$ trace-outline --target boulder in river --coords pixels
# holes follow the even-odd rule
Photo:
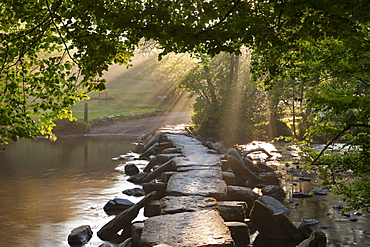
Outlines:
[[[284,191],[280,186],[276,185],[269,185],[264,187],[263,187],[261,191],[263,195],[271,196],[272,197],[278,200],[282,200],[285,199],[286,196]]]
[[[288,239],[290,238],[285,232],[280,225],[280,224],[274,216],[272,211],[265,204],[258,200],[254,201],[253,207],[250,213],[250,217],[253,223],[257,228],[259,232],[259,234],[265,238],[272,239]]]
[[[121,192],[124,194],[130,196],[140,197],[141,196],[145,196],[145,193],[143,189],[139,188],[134,188],[130,189],[127,189]]]
[[[228,185],[234,185],[236,184],[235,177],[234,173],[225,171],[222,172],[223,179],[226,183]]]
[[[134,222],[132,225],[131,229],[132,239],[133,244],[138,247],[142,245],[140,243],[140,239],[142,232],[142,231],[144,227],[144,222]]]
[[[103,208],[105,212],[109,215],[118,214],[123,211],[134,205],[134,203],[126,199],[116,198],[112,200],[110,200],[108,201]]]
[[[211,149],[216,150],[218,154],[223,154],[227,153],[227,149],[226,148],[222,142],[214,142],[216,143],[211,142],[209,146]]]
[[[93,234],[91,229],[89,225],[82,225],[72,230],[68,237],[68,244],[71,245],[82,245],[87,243],[91,238]]]
[[[261,181],[261,183],[269,185],[277,185],[279,184],[279,180],[275,172],[264,172],[259,174],[259,177]]]
[[[283,212],[287,215],[291,214],[290,213],[290,210],[286,207],[281,202],[274,198],[270,196],[263,195],[259,200],[260,200],[270,208],[274,214],[278,213]]]
[[[167,185],[166,183],[152,182],[148,183],[144,183],[142,184],[144,192],[147,194],[152,193],[150,192],[156,191],[156,196],[152,199],[156,200],[159,200],[165,196],[166,195],[166,191]]]
[[[138,216],[139,210],[149,203],[155,196],[156,192],[152,192],[147,195],[140,201],[134,205],[127,209],[123,211],[113,219],[106,224],[99,230],[97,234],[99,238],[105,241],[121,242],[130,237],[131,237],[131,222]]]
[[[228,221],[245,222],[247,207],[248,207],[246,203],[242,201],[218,201],[218,206],[217,208],[220,213],[221,217],[227,222]]]
[[[316,225],[320,222],[315,219],[305,219],[301,221],[307,224],[307,225],[312,226]]]
[[[229,222],[225,222],[226,225],[229,229],[231,233],[232,237],[234,241],[235,247],[244,247],[250,244],[250,233],[248,225],[244,223],[240,222],[235,222],[231,221]]]
[[[144,208],[144,216],[147,217],[151,217],[156,216],[160,214],[160,201],[158,200],[151,200]]]
[[[295,225],[298,229],[304,238],[309,238],[310,236],[313,231],[309,225],[304,222],[296,222]]]
[[[330,190],[323,187],[320,187],[316,188],[312,190],[315,195],[327,195],[330,191]]]
[[[266,172],[275,172],[275,170],[267,165],[265,162],[257,161],[255,164],[257,167]]]
[[[141,159],[149,158],[151,155],[155,155],[156,153],[156,151],[159,145],[159,143],[156,143],[150,147],[143,152],[139,157]]]
[[[282,228],[289,237],[297,243],[300,243],[304,238],[297,227],[295,226],[284,212],[280,212],[280,213],[273,214],[277,220]]]
[[[312,197],[314,196],[304,192],[293,192],[292,194],[293,198],[305,198]]]
[[[325,247],[326,245],[327,239],[325,233],[324,233],[321,231],[313,231],[308,239],[303,240],[297,247]]]
[[[130,176],[138,174],[140,171],[136,165],[132,163],[129,163],[125,165],[124,170],[126,175]]]
[[[259,179],[244,163],[243,160],[242,160],[238,158],[233,155],[228,155],[226,156],[231,168],[236,177],[238,177],[244,181],[253,182],[251,183],[256,183],[260,180]]]
[[[128,181],[135,184],[142,184],[144,179],[148,174],[147,172],[144,172],[137,174],[129,177],[127,180]]]
[[[132,152],[137,153],[142,153],[144,151],[144,147],[145,148],[143,143],[137,143],[135,147],[132,151]]]
[[[259,195],[255,193],[252,189],[244,187],[238,186],[228,186],[227,189],[227,200],[232,201],[242,201],[246,202],[248,207],[246,212],[247,216],[248,216],[251,209],[253,205],[253,202],[259,198]]]

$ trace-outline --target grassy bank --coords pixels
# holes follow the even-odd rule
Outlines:
[[[171,69],[163,69],[165,62],[158,62],[156,56],[146,56],[142,55],[136,57],[133,61],[133,66],[128,69],[124,66],[115,65],[110,67],[109,71],[105,73],[103,77],[107,80],[107,90],[102,93],[94,92],[89,94],[90,99],[78,102],[72,109],[74,117],[80,120],[84,120],[84,104],[88,102],[89,116],[89,121],[102,116],[122,115],[142,113],[160,110],[168,112],[173,111],[189,111],[189,106],[190,102],[186,99],[186,95],[178,95],[175,91],[176,86],[173,79],[178,71]]]
[[[111,121],[100,121],[104,116],[107,119],[113,119],[113,116],[117,116],[114,121],[119,120],[125,121],[125,119],[135,118],[139,118],[165,112],[175,112],[190,111],[189,105],[192,103],[187,99],[186,95],[180,95],[175,92],[175,83],[173,79],[178,71],[171,69],[164,69],[164,62],[158,62],[156,56],[142,56],[136,57],[133,61],[133,66],[128,69],[124,66],[113,65],[103,76],[107,82],[107,89],[103,92],[95,92],[89,93],[90,99],[79,102],[71,108],[73,115],[79,121],[69,122],[67,120],[57,121],[57,126],[54,130],[57,132],[87,133],[93,124],[109,123]],[[88,123],[84,123],[84,112],[85,102],[88,106]]]

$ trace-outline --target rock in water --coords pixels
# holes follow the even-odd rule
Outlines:
[[[138,174],[140,172],[138,168],[135,164],[131,163],[127,163],[129,164],[126,164],[124,168],[125,172],[126,175],[131,176]]]
[[[248,225],[244,223],[240,222],[234,222],[230,221],[232,222],[225,222],[225,223],[231,232],[235,245],[235,247],[244,247],[250,244],[250,233]]]
[[[304,238],[309,238],[312,232],[313,232],[310,226],[307,224],[303,222],[297,222],[295,223],[296,227],[297,227]]]
[[[263,196],[264,195],[270,196],[278,200],[282,200],[285,199],[286,195],[284,191],[280,186],[276,185],[268,185],[263,188],[261,192],[262,192]]]
[[[317,187],[319,188],[315,188],[313,191],[314,194],[317,195],[326,195],[331,191],[328,189],[326,189],[322,187]]]
[[[141,196],[145,196],[145,193],[143,189],[139,188],[134,188],[130,189],[127,189],[121,192],[124,194],[130,196],[140,197]]]
[[[228,186],[227,189],[227,200],[232,201],[242,201],[246,202],[248,206],[246,214],[249,216],[250,211],[253,205],[253,202],[259,198],[259,195],[255,193],[252,189],[239,186]]]
[[[134,205],[134,203],[126,199],[116,198],[112,200],[109,200],[103,208],[105,212],[109,215],[116,214],[118,214],[123,211]]]
[[[132,151],[132,152],[137,153],[142,153],[144,151],[144,147],[145,148],[143,143],[138,143],[138,145],[137,143],[135,147]]]
[[[274,172],[263,172],[265,173],[260,173],[259,178],[260,176],[261,182],[261,183],[271,185],[277,185],[279,184],[279,180],[277,176]]]
[[[279,222],[278,222],[274,216],[272,211],[265,204],[258,200],[254,201],[253,207],[250,213],[250,217],[253,222],[256,226],[259,232],[259,234],[265,238],[270,239],[288,239],[290,238],[281,227]]]
[[[226,222],[231,221],[240,222],[244,222],[246,217],[247,206],[246,202],[240,201],[218,201],[218,206],[217,208],[220,213],[221,216]]]
[[[293,192],[292,194],[293,198],[305,198],[312,197],[314,196],[304,192]]]
[[[68,237],[68,244],[71,245],[82,245],[87,243],[91,238],[93,233],[89,225],[82,225],[72,230],[69,236]]]
[[[140,209],[150,202],[155,196],[156,192],[152,192],[147,195],[140,201],[131,207],[127,209],[122,212],[109,222],[100,229],[97,234],[99,238],[105,241],[120,242],[124,241],[126,239],[131,236],[131,222],[136,218],[138,214]]]
[[[128,181],[135,184],[139,184],[143,183],[144,178],[149,174],[147,172],[143,172],[138,174],[137,174],[129,177],[127,180]]]
[[[241,160],[233,155],[227,155],[226,157],[229,162],[231,168],[235,175],[244,181],[248,181],[253,183],[257,183],[259,180],[259,178],[246,166],[244,164],[243,160]]]
[[[303,222],[310,226],[313,226],[319,223],[320,222],[315,219],[305,219],[301,222]]]
[[[281,202],[274,198],[269,196],[264,195],[259,199],[270,208],[274,214],[277,213],[283,212],[287,215],[291,214],[290,213],[290,210],[281,203]]]
[[[325,247],[326,245],[327,239],[325,233],[324,233],[321,231],[313,231],[310,236],[310,238],[306,239],[300,243],[297,247]]]

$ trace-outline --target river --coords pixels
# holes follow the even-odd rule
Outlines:
[[[122,194],[123,189],[138,187],[126,181],[126,177],[123,172],[124,161],[116,161],[111,159],[131,150],[134,146],[131,141],[119,135],[101,135],[85,137],[60,137],[55,143],[44,139],[30,140],[21,140],[6,146],[6,151],[0,154],[0,245],[8,247],[16,246],[61,247],[69,246],[66,239],[72,229],[81,225],[90,225],[94,233],[93,237],[86,246],[98,246],[103,242],[96,236],[96,232],[113,217],[105,214],[102,208],[107,201],[116,197],[128,199],[135,203],[141,198],[129,197]],[[320,223],[313,228],[323,225],[331,225],[329,229],[323,230],[328,238],[328,246],[370,246],[370,222],[369,215],[354,216],[352,211],[351,217],[358,217],[358,222],[352,222],[331,207],[340,204],[338,196],[330,194],[326,196],[318,196],[302,199],[294,199],[296,203],[288,203],[292,198],[292,191],[309,192],[315,185],[314,181],[310,182],[298,182],[294,183],[284,177],[281,183],[287,194],[285,203],[291,211],[290,218],[294,221],[299,221],[303,219],[316,219]],[[270,144],[259,142],[253,146],[260,146],[271,152],[274,147]],[[288,169],[279,162],[271,162],[282,169]],[[137,164],[142,169],[145,164]]]
[[[0,246],[36,246],[45,247],[54,246],[58,247],[68,246],[67,237],[72,229],[81,225],[87,224],[91,226],[95,237],[85,246],[98,246],[103,242],[96,236],[96,232],[109,220],[102,209],[107,201],[116,197],[126,198],[121,192],[122,190],[135,187],[133,184],[126,182],[123,172],[119,170],[121,161],[113,161],[112,158],[128,152],[135,146],[120,136],[98,136],[94,137],[77,137],[59,138],[55,143],[44,139],[30,140],[21,140],[6,146],[6,151],[0,154]],[[136,202],[140,199],[130,197],[131,201]]]

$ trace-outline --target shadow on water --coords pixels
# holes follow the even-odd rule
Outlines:
[[[116,197],[125,198],[121,191],[135,186],[127,182],[123,173],[114,169],[120,165],[120,161],[113,161],[112,158],[128,152],[134,147],[130,141],[126,140],[121,136],[98,136],[96,137],[76,137],[60,138],[54,143],[44,139],[30,140],[20,140],[16,143],[10,143],[6,148],[5,152],[0,153],[0,239],[3,246],[69,246],[67,242],[67,236],[73,228],[86,224],[90,225],[95,233],[109,220],[102,208],[107,201]],[[86,246],[98,246],[102,241],[95,236]],[[136,198],[129,198],[134,202],[140,200]]]

